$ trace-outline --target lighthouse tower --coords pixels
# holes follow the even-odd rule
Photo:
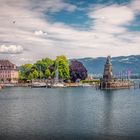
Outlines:
[[[111,56],[108,56],[105,64],[104,68],[103,81],[107,82],[112,80],[113,76],[112,69]]]
[[[126,88],[130,88],[132,86],[132,82],[129,80],[124,80],[126,81],[115,79],[117,78],[114,78],[112,71],[112,67],[111,58],[112,57],[108,56],[106,62],[104,66],[104,70],[103,77],[100,82],[100,89],[115,89]]]

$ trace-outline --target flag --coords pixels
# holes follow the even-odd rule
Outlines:
[[[128,77],[132,76],[131,75],[131,70],[128,70],[127,73]]]

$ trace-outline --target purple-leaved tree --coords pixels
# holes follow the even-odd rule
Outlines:
[[[76,82],[77,79],[85,80],[87,76],[87,71],[83,64],[80,62],[76,60],[72,60],[70,66],[70,78],[72,82]]]

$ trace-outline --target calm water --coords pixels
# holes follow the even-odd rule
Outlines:
[[[140,139],[140,89],[126,89],[120,90],[104,91],[96,90],[92,88],[75,88],[53,89],[49,89],[45,88],[41,89],[21,88],[8,88],[0,91],[0,139],[15,140],[26,139],[32,140],[59,139],[63,140],[64,139],[80,140],[91,139],[107,140],[114,139],[112,140],[136,139]]]

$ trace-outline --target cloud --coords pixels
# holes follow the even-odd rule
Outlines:
[[[89,13],[89,17],[95,20],[96,21],[97,19],[99,23],[100,22],[104,24],[105,23],[113,25],[120,25],[127,24],[134,19],[134,14],[132,10],[126,6],[112,5],[108,6],[102,7],[101,8],[97,8],[93,11]]]
[[[140,1],[138,0],[133,0],[132,4],[131,2],[130,4],[131,5],[129,5],[131,9],[135,11],[136,13],[139,12],[140,12]]]
[[[74,12],[77,8],[78,7],[74,5],[69,3],[64,2],[64,0],[42,0],[38,1],[34,1],[34,3],[32,2],[30,2],[32,9],[35,9],[35,11],[43,12],[45,11],[49,12],[47,11],[52,12],[58,12],[62,10],[68,11],[70,12]]]
[[[70,58],[85,57],[91,57],[106,56],[109,54],[113,56],[126,55],[132,55],[140,54],[140,50],[139,46],[140,42],[140,32],[129,31],[125,25],[131,25],[131,23],[135,18],[138,13],[138,9],[139,9],[135,3],[139,1],[132,2],[126,5],[96,5],[89,11],[85,11],[91,20],[91,24],[88,30],[80,30],[76,28],[72,27],[68,24],[57,22],[50,22],[48,16],[47,17],[48,12],[57,12],[62,10],[70,12],[74,12],[77,8],[76,6],[65,2],[61,0],[42,0],[35,2],[38,0],[30,1],[26,0],[22,1],[14,0],[14,2],[10,0],[1,0],[0,17],[0,44],[4,44],[0,46],[0,59],[4,58],[9,59],[18,64],[22,64],[28,62],[33,62],[40,58],[47,57],[55,58],[58,55],[62,54],[66,55]],[[19,44],[17,45],[10,45],[12,44]],[[15,23],[12,22],[15,21]]]
[[[41,30],[33,32],[36,34],[34,35],[47,35],[47,33]]]
[[[14,45],[10,45],[6,46],[7,45],[1,45],[0,48],[0,53],[7,54],[18,54],[23,52],[23,47],[19,45],[18,46]]]
[[[135,16],[134,11],[130,8],[126,6],[115,5],[112,5],[108,6],[99,6],[97,7],[88,14],[91,19],[93,20],[93,25],[95,26],[91,27],[95,30],[108,33],[113,33],[115,34],[122,33],[126,32],[126,28],[124,28],[124,25],[129,25],[131,21],[133,21]]]

